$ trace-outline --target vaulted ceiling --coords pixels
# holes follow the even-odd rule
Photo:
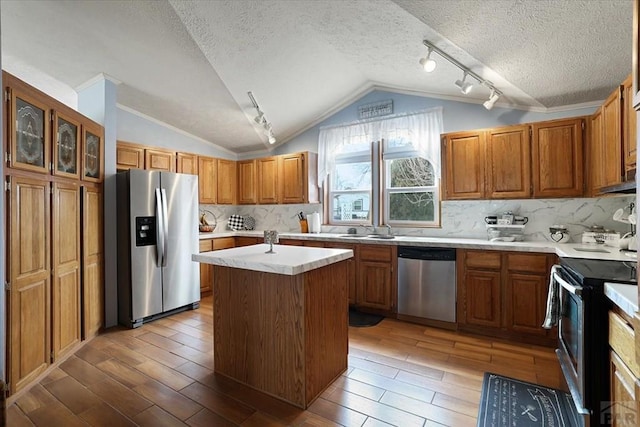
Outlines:
[[[427,53],[422,40],[427,39],[505,93],[495,105],[544,111],[600,101],[631,72],[632,0],[624,0],[306,0],[222,0],[200,1],[170,0],[132,1],[0,1],[3,68],[23,77],[43,73],[49,77],[43,84],[63,97],[101,73],[120,81],[116,102],[237,153],[265,150],[270,145],[253,118],[256,113],[246,93],[252,91],[272,125],[280,145],[375,88],[477,103],[479,109],[490,93],[486,87],[478,87],[465,97],[452,82],[462,77],[461,70],[441,59],[434,73],[426,74],[417,61]]]

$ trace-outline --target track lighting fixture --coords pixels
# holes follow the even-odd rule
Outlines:
[[[498,99],[500,95],[497,93],[495,89],[492,89],[491,94],[489,100],[485,101],[483,105],[487,110],[491,110]]]
[[[267,119],[264,113],[260,108],[251,91],[247,92],[247,93],[252,103],[258,114],[254,118],[255,122],[263,127],[263,133],[267,136],[269,144],[274,144],[276,141],[272,127],[271,123]]]
[[[472,90],[473,86],[473,84],[469,82],[466,82],[467,73],[465,72],[464,72],[462,80],[456,80],[455,85],[459,87],[462,93],[466,95],[467,94]]]
[[[432,48],[428,48],[428,52],[426,57],[420,59],[420,63],[425,71],[430,73],[430,72],[434,71],[437,65],[436,61],[430,58],[432,52]]]
[[[426,58],[421,58],[419,62],[426,72],[431,72],[436,68],[436,64],[435,60],[431,58],[432,52],[436,53],[464,72],[462,80],[456,80],[455,85],[460,88],[460,89],[463,94],[468,94],[471,90],[474,84],[466,81],[467,76],[474,78],[479,84],[488,88],[491,92],[489,99],[483,103],[484,107],[488,110],[492,109],[495,103],[502,94],[490,81],[484,79],[456,60],[427,40],[423,40],[423,44],[428,48],[428,52]]]

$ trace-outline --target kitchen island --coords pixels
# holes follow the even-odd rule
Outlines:
[[[261,244],[202,253],[192,255],[193,261],[214,265],[214,371],[301,408],[307,408],[315,398],[347,368],[348,330],[347,259],[354,257],[351,250],[274,245],[274,254],[268,254],[269,245]]]

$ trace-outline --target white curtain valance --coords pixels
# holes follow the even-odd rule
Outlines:
[[[318,181],[323,182],[327,175],[335,171],[335,162],[336,156],[344,152],[347,144],[351,141],[360,140],[364,137],[371,141],[386,139],[388,135],[398,134],[402,131],[408,131],[411,143],[418,156],[430,161],[433,166],[435,176],[439,179],[441,174],[440,161],[440,135],[443,131],[443,107],[436,107],[422,112],[400,115],[385,119],[361,122],[345,125],[321,128],[319,133],[318,152]]]

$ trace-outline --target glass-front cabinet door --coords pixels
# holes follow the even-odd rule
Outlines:
[[[74,178],[80,177],[80,124],[72,119],[58,112],[54,112],[53,123],[54,128],[53,132],[54,137],[53,154],[54,175],[63,176]]]
[[[83,125],[83,139],[82,143],[83,151],[83,172],[82,179],[86,181],[101,182],[103,178],[103,131],[101,126],[88,123]]]
[[[36,98],[28,95],[13,87],[9,91],[10,107],[9,134],[10,167],[44,173],[48,173],[50,161],[49,144],[49,129],[47,117],[49,113],[47,106]]]

